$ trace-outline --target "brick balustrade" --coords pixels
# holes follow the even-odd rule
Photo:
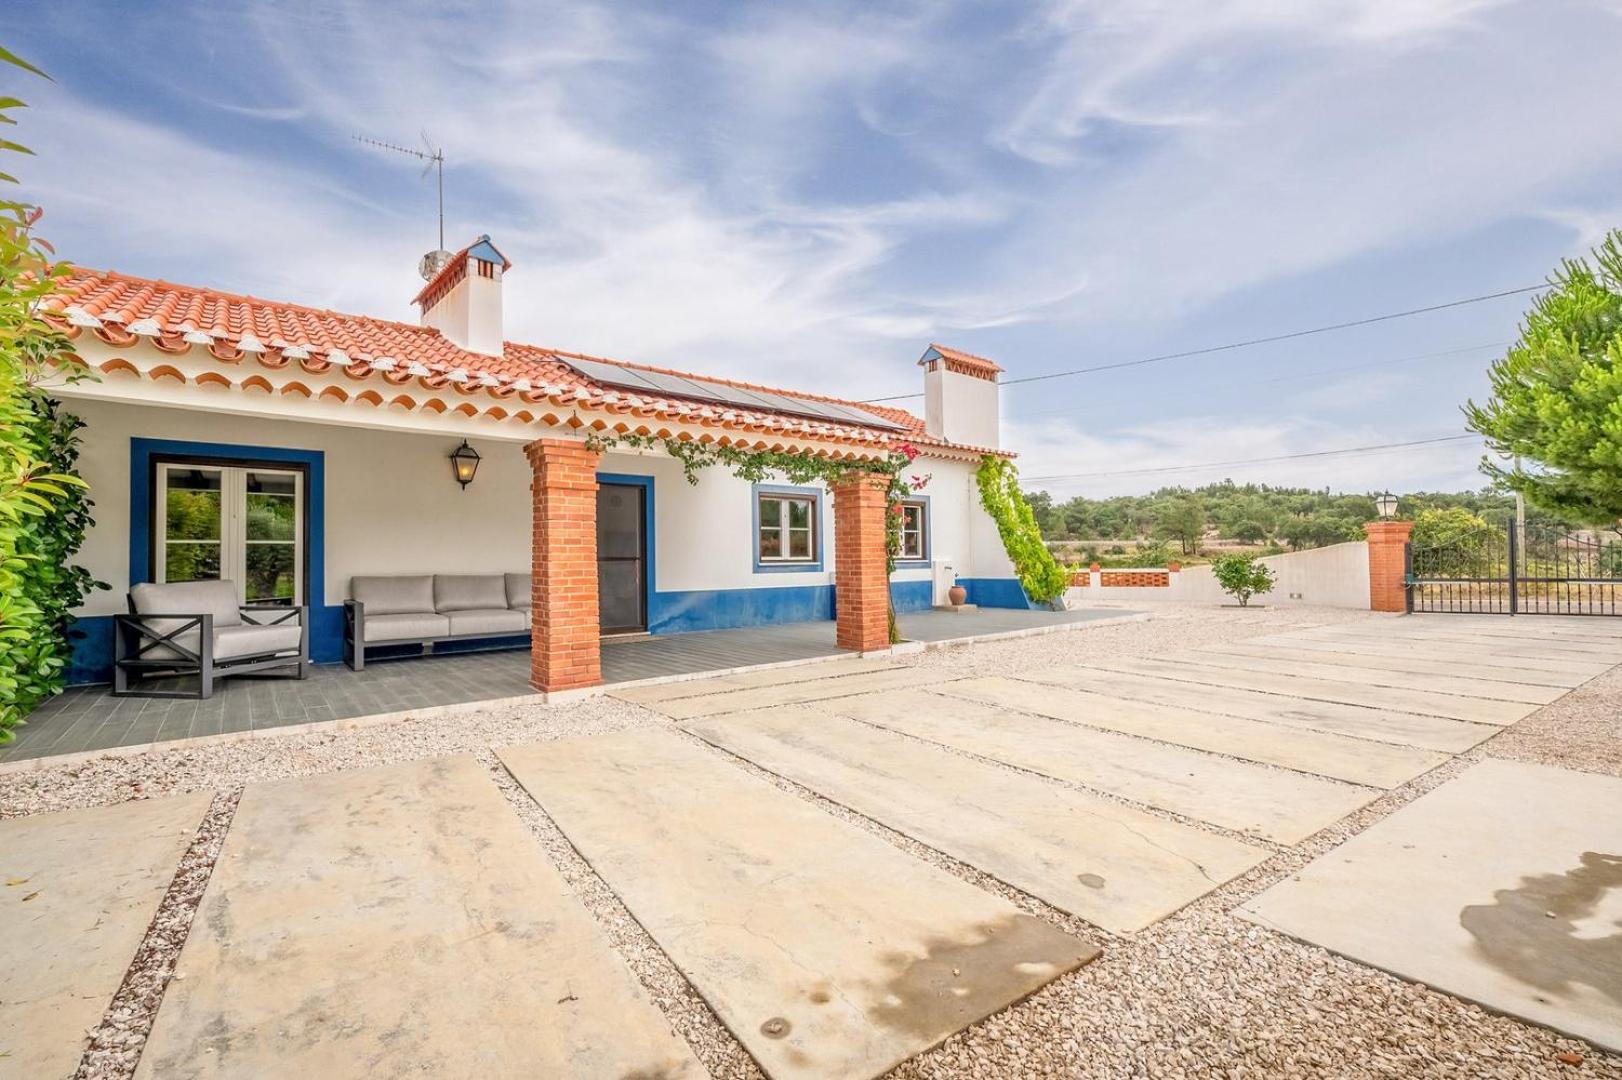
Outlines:
[[[1414,523],[1406,521],[1382,521],[1367,522],[1365,528],[1368,544],[1370,595],[1370,610],[1384,612],[1406,612],[1406,550]]]
[[[542,693],[593,687],[601,683],[596,520],[597,466],[600,456],[577,440],[545,438],[524,447],[532,467],[532,620],[531,685]]]
[[[889,585],[887,571],[885,520],[888,478],[854,471],[835,481],[832,486],[834,507],[836,614],[836,642],[839,648],[863,651],[881,650],[889,648],[888,619]]]

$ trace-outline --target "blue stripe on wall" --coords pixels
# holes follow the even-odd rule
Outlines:
[[[966,602],[982,607],[998,608],[1031,609],[1035,607],[1026,594],[1018,579],[988,578],[959,578],[957,583],[966,589]]]

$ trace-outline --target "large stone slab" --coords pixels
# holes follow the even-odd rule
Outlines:
[[[1471,638],[1466,635],[1437,633],[1386,635],[1354,630],[1326,628],[1298,632],[1302,640],[1310,639],[1362,643],[1389,643],[1403,648],[1450,656],[1461,656],[1478,661],[1489,662],[1499,658],[1539,661],[1604,670],[1621,659],[1616,650],[1606,647],[1508,639],[1494,640]]]
[[[719,753],[669,729],[646,730],[504,748],[500,757],[771,1077],[873,1077],[1096,956],[1097,949],[745,771]]]
[[[1427,623],[1423,629],[1411,630],[1401,636],[1406,640],[1455,642],[1494,651],[1512,653],[1526,647],[1551,650],[1580,657],[1596,657],[1613,661],[1622,660],[1622,643],[1608,636],[1601,638],[1516,629],[1505,631],[1495,631],[1465,627],[1450,623]]]
[[[213,797],[209,792],[86,809],[0,820],[0,902],[4,911],[4,944],[0,946],[0,1075],[50,1080],[74,1076],[83,1053],[86,1031],[97,1026],[123,978]]]
[[[1289,697],[1361,706],[1369,708],[1504,726],[1519,721],[1539,707],[1522,702],[1487,699],[1262,671],[1236,667],[1229,668],[1154,658],[1101,658],[1091,665],[1097,668],[1229,688],[1252,690]]]
[[[1353,683],[1373,688],[1386,688],[1542,706],[1564,695],[1565,688],[1533,685],[1487,678],[1466,677],[1455,674],[1419,673],[1382,667],[1371,668],[1263,654],[1255,655],[1234,652],[1226,648],[1207,648],[1170,654],[1163,658],[1169,661],[1231,671],[1240,670],[1343,683]]]
[[[1226,828],[1286,844],[1294,844],[1378,797],[1374,790],[1215,756],[1196,751],[922,691],[838,699],[824,704],[830,711]]]
[[[247,786],[180,960],[181,979],[170,985],[139,1067],[140,1077],[305,1077],[374,1076],[699,1077],[703,1071],[635,981],[478,762],[459,756]]]
[[[1244,646],[1265,646],[1363,656],[1380,661],[1437,663],[1473,667],[1489,666],[1500,674],[1495,677],[1530,682],[1534,677],[1561,680],[1551,684],[1571,687],[1578,686],[1609,669],[1605,664],[1565,661],[1543,661],[1532,659],[1495,656],[1480,650],[1398,640],[1357,637],[1330,638],[1295,635],[1269,635],[1245,640]]]
[[[1386,789],[1394,788],[1450,759],[1448,754],[1190,709],[1125,700],[1079,690],[997,677],[953,681],[938,688],[940,693],[1048,717]]]
[[[1175,654],[1174,658],[1195,663],[1220,662],[1226,665],[1350,681],[1366,681],[1374,685],[1404,686],[1419,689],[1430,687],[1445,692],[1546,704],[1554,702],[1582,679],[1578,676],[1540,676],[1534,679],[1523,678],[1521,673],[1486,664],[1472,665],[1422,659],[1401,660],[1278,646],[1252,646],[1242,642]]]
[[[649,704],[753,688],[823,680],[892,669],[898,666],[888,660],[851,657],[851,658],[765,669],[711,678],[683,680],[611,690],[610,696],[634,703]]]
[[[1120,934],[1141,929],[1263,861],[1271,854],[1264,849],[980,761],[873,726],[800,706],[687,721],[683,726],[700,737],[1099,926]]]
[[[838,677],[767,686],[647,703],[647,707],[675,719],[684,719],[793,704],[877,691],[939,683],[941,676],[938,670],[914,667],[895,667],[889,669]]]
[[[1297,876],[1259,895],[1240,910],[1253,921],[1382,969],[1499,1010],[1622,1050],[1622,932],[1622,779],[1489,758],[1311,863]]]
[[[1323,701],[1291,698],[1257,691],[1199,685],[1175,680],[1081,667],[1063,667],[1018,673],[1021,680],[1078,688],[1111,697],[1188,708],[1294,727],[1453,753],[1461,752],[1494,735],[1499,729],[1494,726]]]

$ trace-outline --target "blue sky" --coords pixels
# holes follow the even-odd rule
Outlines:
[[[449,246],[488,231],[516,265],[506,281],[509,338],[860,398],[918,390],[917,356],[931,339],[996,358],[1014,378],[1215,344],[1534,284],[1622,220],[1622,0],[1101,0],[1044,4],[223,3],[23,2],[8,46],[52,72],[55,84],[4,74],[0,90],[31,102],[20,136],[40,155],[22,166],[28,195],[47,207],[45,233],[77,263],[411,321],[417,257],[434,245],[433,189],[410,160],[355,144],[353,133],[414,144],[424,130],[446,149]],[[1512,338],[1525,298],[1213,356],[1007,388],[1004,430],[1028,477],[1081,476],[1035,484],[1061,495],[1117,493],[1228,477],[1359,490],[1476,487],[1479,444],[1170,473],[1124,472],[1462,433],[1458,404],[1484,391],[1486,362]]]

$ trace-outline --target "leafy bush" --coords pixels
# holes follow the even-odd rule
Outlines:
[[[1507,543],[1499,546],[1494,542],[1504,533],[1465,508],[1424,508],[1415,517],[1410,541],[1415,575],[1427,577],[1466,577],[1493,571],[1500,556],[1507,563]]]
[[[1224,554],[1211,563],[1215,579],[1224,591],[1235,597],[1241,607],[1245,607],[1253,595],[1264,594],[1271,591],[1275,583],[1275,577],[1271,569],[1254,554]]]
[[[1017,471],[1011,461],[987,454],[982,460],[976,477],[983,507],[996,524],[1003,544],[1026,594],[1036,603],[1050,603],[1061,595],[1068,586],[1068,573],[1056,561],[1044,543],[1032,509],[1018,486]]]
[[[38,307],[64,269],[56,264],[49,246],[31,234],[40,212],[30,205],[0,200],[0,743],[10,741],[12,730],[38,703],[62,688],[69,652],[67,636],[71,613],[94,583],[86,571],[69,565],[91,521],[83,482],[74,475],[79,420],[62,412],[36,385],[44,374],[76,369],[69,339],[38,317]],[[15,123],[7,114],[21,105],[14,99],[0,99],[0,121]],[[28,67],[0,48],[0,61]],[[0,142],[0,149],[26,152],[15,144]]]

